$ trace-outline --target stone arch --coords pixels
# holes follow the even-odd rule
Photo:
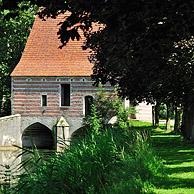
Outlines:
[[[46,126],[38,122],[37,122],[30,125],[23,131],[22,138],[22,147],[32,148],[34,145],[39,149],[54,149],[55,147],[55,140],[51,130]]]
[[[82,138],[86,137],[87,133],[88,135],[87,127],[85,126],[83,126],[79,128],[74,131],[73,132],[71,135],[71,141],[72,141]]]

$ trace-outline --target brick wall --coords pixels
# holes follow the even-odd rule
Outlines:
[[[82,125],[82,119],[84,116],[84,97],[88,95],[94,96],[99,89],[93,86],[90,77],[12,77],[12,114],[21,114],[22,118],[27,121],[30,119],[29,123],[33,123],[31,120],[40,122],[44,120],[47,122],[52,122],[53,126],[61,116],[64,116],[70,126],[70,134],[72,133]],[[61,84],[70,84],[71,88],[70,105],[69,107],[60,107],[60,96]],[[152,115],[151,106],[148,106],[144,103],[137,106],[137,112],[136,117],[138,120],[149,121],[151,122]],[[42,95],[47,95],[47,107],[41,107],[41,99]],[[109,85],[107,85],[105,91],[111,91],[114,89]]]
[[[20,114],[23,116],[51,116],[58,117],[62,115],[69,117],[83,117],[83,110],[84,96],[89,95],[94,96],[98,89],[91,84],[93,83],[89,77],[12,77],[12,114]],[[71,90],[71,94],[70,101],[71,105],[68,107],[60,107],[60,84],[70,84]],[[41,107],[41,95],[47,95],[47,107]],[[107,91],[112,91],[112,87],[108,86],[106,88]]]

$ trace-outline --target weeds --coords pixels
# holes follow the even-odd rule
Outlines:
[[[48,160],[37,165],[30,173],[26,172],[21,175],[15,190],[19,194],[25,194],[23,193],[34,194],[89,194],[100,193],[105,194],[128,193],[132,194],[143,193],[152,193],[152,186],[151,182],[154,176],[160,172],[161,165],[158,159],[153,154],[148,144],[139,131],[127,130],[122,130],[115,128],[114,128],[101,131],[97,133],[94,131],[83,139],[75,142],[67,149],[61,153],[57,153],[51,156]]]
[[[71,145],[59,153],[55,153],[46,159],[42,158],[34,149],[34,156],[27,160],[28,162],[23,161],[22,165],[25,171],[20,175],[18,183],[15,187],[10,190],[10,194],[14,193],[21,194],[129,194],[152,194],[152,181],[155,175],[161,173],[162,165],[153,153],[148,142],[149,138],[149,134],[143,130],[135,129],[128,124],[127,112],[121,108],[119,110],[119,105],[117,104],[118,111],[117,118],[117,123],[111,126],[105,125],[102,118],[99,115],[99,111],[95,105],[93,106],[91,114],[87,120],[88,124],[86,129],[87,133],[71,143]],[[31,164],[30,165],[30,170],[24,166]]]

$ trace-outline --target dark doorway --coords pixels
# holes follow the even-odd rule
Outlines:
[[[54,144],[54,140],[53,135],[50,129],[44,125],[38,122],[31,125],[24,130],[22,137],[22,147],[31,148],[35,146],[36,146],[37,149],[53,149],[55,148]]]

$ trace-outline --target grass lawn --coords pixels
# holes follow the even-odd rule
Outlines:
[[[185,143],[180,135],[173,135],[175,134],[169,132],[165,132],[162,130],[155,130],[153,133],[152,139],[152,143],[154,148],[155,149],[157,154],[164,160],[165,167],[165,171],[167,175],[166,177],[157,177],[155,181],[155,185],[156,189],[154,191],[158,194],[194,194],[194,145]]]

